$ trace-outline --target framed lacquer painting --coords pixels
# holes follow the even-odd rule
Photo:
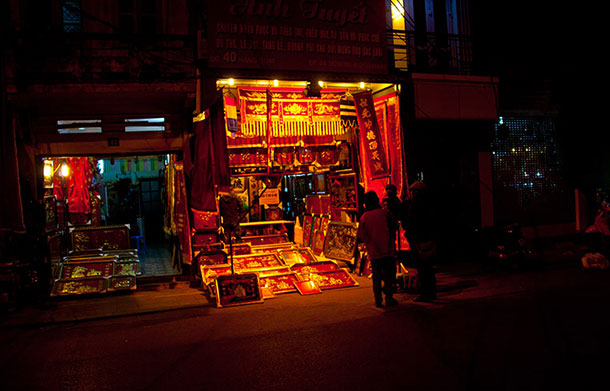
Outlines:
[[[245,273],[239,274],[218,275],[216,279],[216,303],[219,308],[224,307],[259,303],[263,303],[263,296],[261,290],[259,278],[256,273]]]

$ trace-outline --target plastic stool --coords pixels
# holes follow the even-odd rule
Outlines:
[[[136,235],[138,236],[131,236],[131,239],[135,241],[138,252],[138,254],[143,254],[147,252],[146,242],[145,241],[145,237],[141,235]]]

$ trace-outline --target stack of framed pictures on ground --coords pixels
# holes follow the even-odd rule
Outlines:
[[[141,273],[137,250],[111,250],[104,252],[92,252],[86,255],[82,254],[63,257],[56,272],[50,294],[51,297],[90,294],[100,294],[119,291],[133,291],[137,289],[136,278]]]
[[[282,248],[277,252],[256,253],[233,256],[233,266],[229,263],[221,264],[200,264],[201,279],[204,286],[215,300],[218,308],[222,307],[258,303],[281,294],[296,293],[303,295],[318,293],[330,289],[358,286],[357,281],[351,276],[347,270],[343,269],[333,260],[318,261],[309,248],[286,249]],[[249,276],[244,279],[238,276]]]

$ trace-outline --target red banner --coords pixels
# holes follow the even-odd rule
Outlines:
[[[372,179],[375,179],[389,176],[389,171],[386,156],[385,144],[380,129],[371,92],[367,91],[353,95],[360,131],[361,144],[365,155],[365,159],[368,164]]]
[[[303,89],[293,88],[266,88],[248,87],[238,88],[239,94],[240,110],[242,114],[241,132],[234,137],[229,137],[229,144],[233,146],[239,145],[239,138],[243,138],[248,143],[252,140],[262,140],[268,138],[267,142],[271,145],[296,145],[302,140],[308,145],[320,145],[333,143],[335,136],[345,132],[341,125],[340,108],[340,99],[346,94],[346,89],[323,89],[319,98],[307,97]]]

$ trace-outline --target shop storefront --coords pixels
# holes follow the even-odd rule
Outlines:
[[[218,79],[219,100],[195,124],[193,160],[193,180],[190,196],[192,219],[192,237],[184,238],[184,248],[191,242],[195,274],[212,295],[220,294],[219,305],[229,305],[222,297],[230,289],[217,284],[217,276],[256,274],[266,296],[297,291],[300,284],[309,284],[322,290],[357,285],[354,274],[360,274],[362,258],[356,250],[357,223],[362,211],[361,198],[365,191],[374,190],[383,199],[386,185],[392,183],[402,190],[405,180],[398,87],[391,83],[321,82],[313,86],[305,81]],[[231,212],[224,210],[225,199],[236,198],[240,221],[235,229],[225,223]],[[217,135],[225,139],[213,141]],[[213,144],[221,148],[212,151]]]

